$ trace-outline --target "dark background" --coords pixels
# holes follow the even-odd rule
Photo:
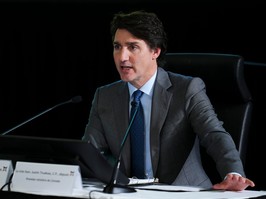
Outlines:
[[[254,110],[248,149],[246,170],[248,177],[255,181],[257,190],[266,189],[265,175],[265,136],[266,132],[264,123],[266,107],[265,103],[266,67],[266,53],[265,25],[266,13],[263,1],[247,1],[243,2],[231,1],[187,1],[183,0],[177,1],[164,0],[156,1],[100,1],[84,1],[25,1],[1,0],[0,5],[0,99],[0,134],[9,129],[56,104],[67,100],[76,95],[80,95],[84,98],[81,103],[62,106],[11,132],[13,134],[45,137],[68,138],[80,139],[83,134],[88,117],[92,98],[96,87],[119,79],[112,58],[112,45],[109,30],[109,24],[115,12],[122,11],[129,11],[139,9],[155,12],[163,22],[169,38],[168,52],[204,52],[238,54],[244,57],[245,61],[253,64],[245,64],[245,75],[254,100]]]

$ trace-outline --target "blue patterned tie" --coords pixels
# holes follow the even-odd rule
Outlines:
[[[131,144],[131,166],[132,176],[136,177],[140,179],[145,178],[144,163],[144,118],[142,105],[140,99],[141,95],[142,96],[143,92],[139,90],[136,90],[133,94],[134,99],[131,103],[132,107],[131,108],[131,119],[135,112],[136,112],[135,118],[132,124],[130,132]]]

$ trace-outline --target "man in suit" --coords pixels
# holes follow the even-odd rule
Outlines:
[[[160,182],[169,184],[199,186],[210,188],[232,190],[238,191],[255,186],[253,182],[245,177],[245,173],[237,150],[231,137],[222,126],[205,91],[205,83],[199,78],[194,78],[166,71],[162,68],[164,55],[167,47],[167,37],[162,23],[155,14],[142,11],[136,11],[128,14],[120,13],[116,14],[111,23],[111,32],[113,44],[113,55],[115,64],[121,80],[101,87],[96,90],[88,122],[83,139],[89,141],[106,154],[108,153],[117,158],[123,140],[130,120],[130,104],[133,99],[132,95],[135,90],[142,90],[141,102],[144,111],[145,125],[145,178],[158,178]],[[213,185],[202,167],[199,148],[200,144],[204,147],[215,161],[218,171],[221,176],[221,182]],[[132,177],[131,158],[131,140],[129,136],[122,151],[121,169],[127,176]]]

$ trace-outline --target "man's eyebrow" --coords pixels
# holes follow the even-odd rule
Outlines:
[[[139,43],[140,42],[134,42],[136,41],[132,42],[126,42],[126,45],[135,45]],[[116,44],[121,45],[120,42],[114,41],[113,44]]]
[[[127,45],[134,45],[140,43],[138,42],[134,42],[136,41],[132,42],[126,42]]]

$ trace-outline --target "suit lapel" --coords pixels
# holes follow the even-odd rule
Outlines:
[[[118,93],[116,100],[114,100],[113,105],[114,103],[113,110],[117,114],[114,114],[115,118],[115,126],[117,127],[117,131],[119,135],[119,145],[121,145],[125,136],[129,121],[129,93],[127,84],[123,82],[119,88]],[[130,171],[130,148],[129,139],[127,138],[125,145],[123,149],[122,156],[123,165],[126,169],[126,173]],[[117,155],[119,152],[118,150]]]
[[[171,93],[166,90],[172,85],[168,76],[167,72],[160,68],[158,68],[158,72],[155,83],[154,88],[151,118],[150,138],[152,162],[154,174],[156,173],[158,166],[159,160],[160,134],[161,130],[166,118],[170,103],[172,97]]]
[[[151,151],[153,170],[155,174],[158,167],[159,159],[160,136],[160,132],[164,123],[169,107],[172,94],[166,90],[171,86],[171,83],[167,73],[162,68],[158,68],[158,72],[155,83],[154,88],[151,118],[150,137]],[[129,93],[128,88],[126,83],[124,83],[119,87],[119,91],[116,100],[113,102],[114,106],[114,111],[116,111],[115,118],[115,124],[117,128],[117,132],[119,133],[119,143],[121,144],[125,135],[128,126],[129,120]],[[122,158],[122,162],[126,169],[127,174],[131,173],[130,172],[130,142],[128,138],[123,149]]]

